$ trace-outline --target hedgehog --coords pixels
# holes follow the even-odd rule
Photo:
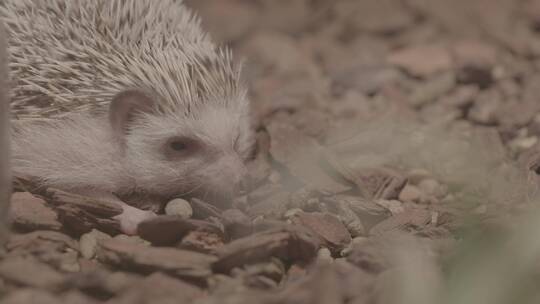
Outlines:
[[[127,205],[122,198],[139,194],[171,198],[192,194],[205,195],[212,193],[228,198],[246,172],[246,162],[251,155],[254,139],[247,88],[241,79],[242,63],[235,61],[230,50],[216,45],[202,29],[199,17],[179,0],[3,0],[0,6],[0,17],[6,24],[10,57],[12,132],[12,164],[14,173],[36,177],[39,185],[103,199],[113,200],[122,205],[124,212],[117,217],[124,233],[136,235],[138,223],[156,214]]]

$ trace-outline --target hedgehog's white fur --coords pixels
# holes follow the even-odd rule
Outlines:
[[[0,4],[0,16],[7,24],[12,61],[10,65],[13,83],[12,106],[16,122],[13,133],[14,168],[16,172],[41,178],[44,185],[71,191],[125,194],[139,191],[174,196],[205,186],[224,191],[229,190],[245,168],[242,162],[251,147],[253,138],[249,118],[249,104],[244,86],[240,82],[240,68],[234,64],[229,51],[218,49],[202,31],[198,20],[179,0],[3,0]],[[125,136],[127,150],[121,154],[105,112],[114,95],[132,87],[151,93],[156,102],[154,112],[140,115]],[[166,160],[159,149],[174,135],[190,136],[197,139],[205,148],[199,155],[174,161]]]

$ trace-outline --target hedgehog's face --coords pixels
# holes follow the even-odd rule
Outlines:
[[[248,109],[246,104],[245,109],[239,108],[234,109],[214,107],[203,109],[194,118],[187,118],[182,115],[162,115],[144,114],[139,116],[130,123],[129,132],[122,135],[124,139],[124,152],[126,165],[137,187],[163,196],[198,195],[213,195],[230,196],[233,190],[245,173],[245,160],[249,157],[253,144],[253,132],[250,126]]]

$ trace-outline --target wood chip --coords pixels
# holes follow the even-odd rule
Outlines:
[[[60,222],[62,222],[65,227],[69,232],[78,236],[91,231],[92,229],[96,229],[112,235],[117,235],[120,231],[120,223],[114,219],[106,218],[102,218],[94,214],[78,208],[78,205],[62,205],[56,208],[58,213]]]
[[[407,182],[407,178],[393,170],[382,168],[377,168],[375,169],[363,169],[354,173],[355,178],[354,182],[358,187],[364,198],[371,200],[376,200],[381,199],[390,200],[397,199],[401,191]]]
[[[74,194],[56,189],[50,188],[45,191],[45,196],[48,202],[57,206],[68,205],[73,206],[82,210],[101,217],[112,217],[121,214],[123,211],[122,207],[117,203]]]
[[[300,212],[292,218],[293,223],[299,225],[303,226],[313,231],[320,239],[322,244],[336,253],[342,250],[351,241],[351,237],[348,231],[342,222],[336,217],[330,214],[326,213],[312,212],[314,213]]]
[[[265,261],[272,257],[276,257],[285,260],[308,262],[315,257],[319,244],[316,238],[309,232],[299,227],[290,227],[277,229],[255,234],[247,237],[236,240],[222,247],[218,252],[219,259],[214,264],[214,270],[220,272],[227,273],[233,268]]]
[[[430,223],[432,218],[431,212],[427,210],[414,208],[408,208],[403,212],[392,216],[373,227],[369,230],[370,235],[381,235],[388,232],[397,231],[406,231],[420,227],[422,227]]]
[[[121,268],[144,273],[149,273],[157,271],[162,271],[171,275],[202,284],[205,284],[206,279],[212,274],[211,266],[217,259],[212,256],[185,250],[166,248],[150,247],[112,239],[101,242],[97,252],[98,260],[104,263],[116,266]]]
[[[172,216],[164,215],[151,218],[140,223],[138,227],[138,232],[139,236],[155,245],[161,246],[166,245],[174,245],[190,232],[195,231],[205,231],[224,237],[224,231],[218,226],[213,223],[207,221],[187,219],[184,219],[178,216]]]

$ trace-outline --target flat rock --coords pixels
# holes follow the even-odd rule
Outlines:
[[[138,235],[145,240],[150,242],[155,245],[161,246],[166,245],[173,245],[179,241],[190,232],[195,231],[203,231],[212,233],[223,237],[224,234],[222,229],[213,223],[206,221],[189,219],[185,219],[181,217],[172,215],[164,215],[162,216],[157,216],[140,223],[138,227]]]
[[[153,303],[168,304],[174,304],[191,303],[198,298],[200,298],[203,294],[201,289],[195,286],[178,279],[169,276],[160,272],[156,272],[142,280],[135,283],[125,292],[109,301],[110,303],[127,304],[149,304]]]
[[[28,258],[15,256],[4,259],[0,262],[0,277],[6,281],[19,285],[29,287],[53,290],[57,289],[64,283],[65,277],[61,274],[46,264],[39,262],[33,258]]]
[[[46,205],[45,201],[27,192],[17,192],[12,195],[11,202],[11,210],[10,217],[15,228],[22,231],[45,230],[61,230],[62,225],[58,220],[57,215],[53,210]]]
[[[289,226],[254,234],[244,238],[238,239],[220,248],[218,252],[218,259],[213,265],[213,269],[219,272],[227,273],[234,268],[266,261],[272,257],[276,257],[285,260],[308,262],[315,257],[319,244],[316,238],[308,231],[299,227],[291,227]]]
[[[443,46],[435,45],[416,45],[396,51],[390,54],[387,59],[388,63],[404,69],[408,73],[417,77],[429,77],[434,75],[434,74],[450,70],[452,65],[452,59],[449,50]]]
[[[97,254],[98,260],[104,263],[109,264],[133,271],[138,271],[144,273],[149,273],[157,271],[162,271],[171,275],[199,282],[203,282],[207,277],[211,275],[211,266],[217,259],[212,256],[194,252],[172,248],[150,247],[117,240],[108,240],[100,243]]]
[[[293,223],[299,225],[303,226],[313,231],[320,239],[322,244],[330,249],[334,252],[340,252],[351,240],[351,236],[344,224],[336,217],[330,214],[326,213],[313,212],[313,213],[300,212],[292,218]]]
[[[112,217],[120,214],[124,211],[118,203],[79,195],[52,188],[48,188],[46,191],[45,196],[48,202],[56,206],[67,205],[75,207],[100,217]]]
[[[476,40],[463,40],[459,41],[451,46],[451,51],[458,65],[465,66],[484,67],[489,69],[496,65],[498,57],[498,52],[496,48],[491,44]]]

